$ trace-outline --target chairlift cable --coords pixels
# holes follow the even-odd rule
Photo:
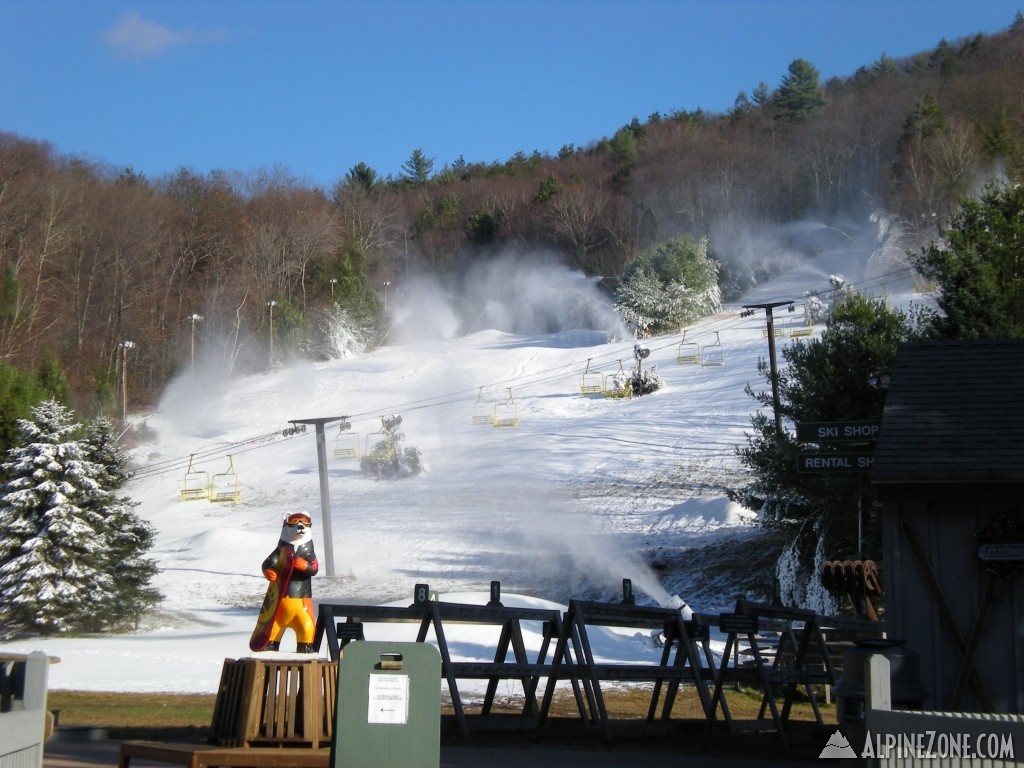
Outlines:
[[[383,411],[398,414],[446,405],[477,401],[481,391],[513,388],[520,390],[577,377],[583,360],[496,381],[490,384],[413,401],[391,408],[380,408],[348,415],[349,422],[378,416]],[[227,443],[191,453],[192,459],[209,460],[229,453],[242,454],[265,447],[281,435],[279,430],[231,443]],[[141,467],[133,472],[132,479],[142,479],[173,472],[178,473],[188,466],[189,457],[177,457]],[[821,295],[876,284],[881,288],[897,281],[898,277],[914,271],[912,265],[865,280],[823,290],[811,295]],[[747,319],[736,312],[727,312],[730,316],[715,319],[708,323],[696,323],[683,330],[699,331],[703,335],[730,330],[744,324]],[[616,349],[587,359],[593,362],[614,362],[622,357],[622,350]],[[646,345],[652,353],[676,347],[679,342],[675,339],[682,334],[673,334],[665,337],[665,345]],[[298,435],[281,438],[287,440]]]

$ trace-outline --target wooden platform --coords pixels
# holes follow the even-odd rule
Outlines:
[[[224,747],[308,747],[314,749],[331,744],[338,669],[337,662],[314,658],[293,660],[257,659],[225,660],[211,726],[211,744]]]
[[[148,741],[126,741],[121,744],[118,764],[119,768],[129,768],[132,758],[184,766],[188,768],[268,768],[272,767],[289,768],[328,768],[330,759],[330,748],[243,747],[227,748],[200,744],[168,743]]]

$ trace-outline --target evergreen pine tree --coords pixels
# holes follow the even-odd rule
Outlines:
[[[160,593],[149,585],[158,570],[156,563],[145,556],[154,544],[155,532],[151,525],[137,516],[135,510],[139,503],[117,493],[131,477],[127,453],[117,440],[113,425],[108,419],[100,418],[89,424],[86,431],[85,448],[89,457],[99,467],[101,484],[108,492],[107,498],[100,500],[106,538],[105,569],[114,586],[111,602],[103,608],[110,623],[116,624],[129,620],[136,623],[139,615],[161,598]]]
[[[625,322],[655,334],[673,331],[700,318],[717,312],[721,306],[721,293],[718,283],[718,262],[708,254],[707,238],[676,237],[650,247],[627,264],[618,290],[616,308]]]
[[[426,156],[422,149],[416,147],[410,157],[401,167],[403,174],[402,178],[409,183],[419,186],[424,184],[428,181],[433,170],[434,160]]]
[[[993,183],[986,186],[977,200],[965,197],[961,207],[940,234],[940,239],[921,251],[915,260],[917,268],[925,278],[936,281],[940,287],[937,302],[942,312],[933,319],[933,334],[942,338],[1024,338],[1024,221],[1024,186]]]
[[[803,59],[796,59],[790,64],[779,88],[774,94],[774,103],[783,119],[793,122],[800,122],[805,120],[816,110],[825,105],[825,98],[820,85],[820,74],[814,65]]]
[[[836,301],[821,337],[782,348],[783,366],[779,372],[780,416],[787,422],[797,423],[880,420],[886,391],[878,386],[878,377],[890,370],[900,343],[920,336],[920,318],[887,307],[884,302],[851,293]],[[857,551],[859,498],[865,510],[874,510],[872,494],[857,475],[799,474],[797,466],[798,455],[807,449],[787,430],[777,433],[772,413],[773,399],[769,390],[757,391],[749,384],[746,391],[762,408],[751,417],[753,431],[747,434],[747,446],[737,450],[741,463],[748,469],[750,480],[746,486],[729,491],[730,498],[757,512],[761,525],[786,531],[791,544],[787,555],[790,567],[801,568],[803,579],[817,579],[812,563],[819,543],[828,559],[857,559],[866,553]],[[880,532],[874,520],[868,519],[865,532],[867,556],[879,557]],[[770,388],[771,374],[767,361],[761,360],[757,369]],[[819,446],[820,453],[836,449],[826,446]]]
[[[84,439],[78,437],[81,427],[68,409],[51,399],[32,409],[33,420],[18,421],[20,438],[0,468],[7,479],[0,488],[0,637],[12,637],[20,634],[95,631],[123,624],[160,598],[149,583],[156,572],[156,564],[144,557],[153,543],[153,528],[134,514],[136,503],[116,493],[130,477],[126,454],[117,443],[112,425],[104,419],[91,424]]]
[[[18,420],[19,440],[8,452],[8,460],[0,466],[6,481],[0,488],[0,636],[8,637],[29,632],[53,633],[77,629],[98,629],[104,618],[95,606],[109,603],[114,586],[103,571],[105,556],[104,522],[95,502],[105,494],[98,481],[99,468],[87,458],[81,442],[73,437],[79,425],[74,422],[70,411],[55,401],[46,401],[32,409],[34,420]]]

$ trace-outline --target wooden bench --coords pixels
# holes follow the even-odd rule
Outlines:
[[[248,747],[213,747],[201,744],[171,743],[148,741],[125,741],[120,746],[118,768],[129,768],[132,758],[185,766],[191,768],[327,768],[330,763],[330,748]]]

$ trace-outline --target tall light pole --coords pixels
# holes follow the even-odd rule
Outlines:
[[[192,372],[194,373],[195,362],[194,358],[195,344],[195,322],[204,320],[200,314],[192,313],[187,319],[191,321],[191,364]]]
[[[276,306],[276,301],[272,300],[268,302],[270,314],[269,327],[270,332],[269,339],[269,357],[270,365],[272,366],[274,362],[274,331],[273,314],[274,306]]]
[[[331,290],[332,308],[335,301],[335,286],[337,282],[337,278],[330,278],[329,282]]]
[[[121,343],[122,353],[122,425],[127,426],[127,354],[129,350],[135,347],[134,342],[125,340]]]
[[[386,311],[387,307],[388,291],[389,286],[391,285],[391,281],[384,281],[384,310]]]

